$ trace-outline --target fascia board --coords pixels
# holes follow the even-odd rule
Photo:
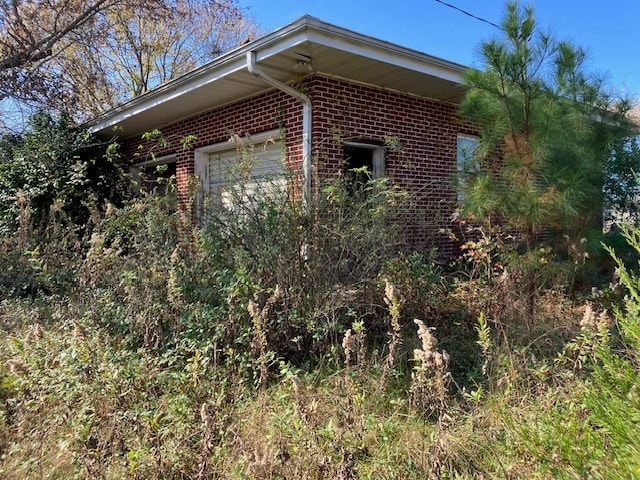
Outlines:
[[[420,51],[398,45],[370,36],[324,22],[314,17],[305,16],[306,24],[310,30],[314,30],[320,33],[344,40],[349,40],[369,46],[371,48],[375,47],[395,57],[402,56],[413,59],[421,63],[425,63],[439,67],[444,71],[459,73],[458,79],[453,78],[452,81],[461,81],[462,79],[460,74],[469,68],[464,65],[433,56]],[[445,77],[439,78],[450,79]]]
[[[346,38],[327,31],[308,31],[308,42],[314,43],[396,66],[446,80],[455,83],[462,83],[462,73],[466,67],[418,52],[381,41],[372,41],[364,42],[358,38]]]
[[[236,49],[222,56],[210,63],[194,70],[147,93],[133,99],[97,117],[85,125],[92,134],[116,125],[122,121],[154,107],[211,83],[231,74],[246,68],[246,52],[254,50],[258,52],[256,60],[261,61],[287,49],[305,42],[307,39],[304,27],[304,18],[261,39]]]
[[[157,90],[152,91],[148,96],[137,97],[136,102],[129,102],[124,104],[120,107],[110,111],[103,117],[99,117],[88,125],[90,133],[95,133],[116,125],[126,119],[132,117],[183,95],[198,88],[216,81],[221,78],[246,67],[245,63],[240,58],[235,61],[228,62],[218,68],[210,70],[206,75],[197,77],[191,81],[181,82],[161,91]]]
[[[246,68],[246,51],[256,51],[257,61],[262,61],[305,42],[319,44],[453,82],[461,84],[464,66],[435,57],[323,22],[313,17],[305,16],[298,20],[255,41],[237,48],[213,61],[105,113],[86,123],[85,127],[94,133],[106,130],[125,120]]]

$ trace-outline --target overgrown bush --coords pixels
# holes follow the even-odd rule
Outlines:
[[[579,338],[580,352],[591,349],[592,355],[580,364],[592,372],[568,398],[557,402],[548,413],[536,420],[515,427],[522,432],[523,441],[543,470],[557,478],[636,478],[640,470],[640,441],[638,435],[640,411],[640,279],[636,269],[632,270],[611,251],[618,264],[618,274],[627,293],[625,304],[614,313],[617,321],[613,330],[605,312],[582,321],[583,334]],[[624,235],[636,252],[640,253],[640,231],[633,227],[625,227]]]
[[[252,203],[243,202],[238,198],[234,209],[220,207],[209,210],[209,221],[203,237],[211,256],[217,256],[228,271],[232,289],[227,294],[233,322],[250,326],[246,305],[250,300],[262,305],[277,287],[284,293],[265,325],[267,342],[277,355],[289,359],[319,359],[340,341],[343,333],[354,321],[364,321],[372,331],[383,332],[386,327],[381,321],[383,276],[389,261],[402,247],[395,218],[404,205],[404,193],[383,181],[372,181],[357,192],[351,192],[340,178],[326,185],[319,194],[317,202],[305,210],[301,204],[282,203],[282,195],[254,195]]]
[[[46,225],[32,216],[28,204],[20,206],[16,235],[2,237],[0,317],[4,339],[0,344],[0,475],[9,478],[302,478],[531,478],[551,476],[623,477],[634,468],[636,402],[638,334],[633,324],[640,283],[627,262],[618,266],[630,297],[613,326],[603,308],[615,308],[621,297],[616,284],[589,293],[590,304],[567,294],[576,264],[540,249],[534,259],[546,276],[538,281],[534,327],[524,321],[523,275],[508,238],[479,235],[465,246],[458,271],[446,272],[435,263],[435,253],[405,251],[399,231],[406,195],[384,182],[368,182],[357,192],[338,179],[325,185],[310,208],[285,200],[290,192],[282,183],[239,186],[217,204],[207,205],[208,224],[195,226],[171,196],[141,195],[118,206],[91,209],[90,227],[80,236],[76,223],[63,209],[49,208]],[[578,240],[573,259],[588,261]],[[640,235],[631,234],[631,244],[640,251]],[[608,445],[615,445],[619,453],[607,455]]]
[[[91,216],[92,208],[107,201],[117,203],[127,190],[121,179],[121,167],[114,161],[115,149],[110,147],[105,154],[106,145],[84,131],[72,127],[67,118],[56,119],[45,112],[34,115],[30,120],[26,133],[20,136],[11,135],[0,138],[0,235],[14,232],[20,224],[21,208],[28,208],[34,227],[44,228],[52,211],[63,213],[68,221],[80,228],[84,227]]]
[[[93,227],[100,221],[101,213],[110,205],[119,203],[125,196],[128,188],[124,182],[122,168],[115,163],[115,145],[105,150],[105,145],[85,132],[71,127],[67,118],[56,119],[45,113],[38,113],[31,118],[26,132],[20,136],[3,136],[0,140],[0,252],[0,294],[16,296],[33,295],[41,293],[64,293],[65,289],[73,288],[79,266]]]
[[[84,250],[83,236],[79,234],[77,227],[59,207],[57,203],[51,206],[45,223],[35,221],[32,208],[23,196],[16,201],[16,209],[18,213],[18,222],[11,234],[0,234],[0,296],[13,297],[35,296],[42,294],[55,294],[62,295],[74,288],[77,272],[80,267]]]
[[[394,382],[388,393],[376,376],[384,360],[391,306],[384,303],[385,279],[397,279],[407,291],[406,300],[416,305],[433,301],[441,280],[435,268],[417,256],[397,255],[399,241],[393,219],[403,194],[381,183],[359,198],[346,194],[338,181],[323,192],[310,217],[298,204],[275,202],[267,196],[237,212],[222,207],[211,211],[209,226],[199,230],[175,208],[175,199],[142,195],[118,208],[110,206],[102,219],[95,218],[90,240],[68,259],[75,273],[65,289],[46,279],[30,299],[5,301],[0,308],[0,321],[9,339],[0,348],[2,361],[0,449],[5,454],[0,470],[8,478],[38,478],[45,472],[53,478],[120,478],[128,474],[138,478],[247,476],[260,479],[279,471],[284,475],[354,475],[358,472],[394,472],[402,476],[423,477],[429,463],[418,447],[388,449],[384,437],[413,439],[402,432],[402,423],[427,432],[431,427],[406,414],[408,404],[403,398],[403,383]],[[370,342],[362,347],[362,379],[341,376],[318,386],[310,375],[307,387],[297,390],[304,368],[325,377],[342,365],[339,339],[355,323],[369,331]],[[313,413],[317,400],[331,397],[340,384],[347,388],[337,405],[327,403],[322,414]],[[416,344],[415,330],[395,299],[395,330],[408,326]],[[285,403],[260,410],[257,402],[271,391]],[[283,417],[290,423],[274,448],[272,431]],[[59,256],[61,250],[46,249],[41,260],[46,264]],[[257,430],[243,419],[268,419],[264,430]],[[396,342],[393,351],[406,363],[400,370],[411,371],[408,354],[398,355]],[[383,401],[375,422],[367,410]],[[386,371],[394,379],[395,361],[390,361]],[[62,232],[50,243],[64,245]],[[301,451],[298,442],[307,442],[307,453]],[[265,390],[254,401],[258,384]],[[412,278],[418,282],[411,291]]]

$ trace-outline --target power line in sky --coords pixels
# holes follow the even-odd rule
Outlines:
[[[501,28],[500,26],[492,22],[481,17],[475,15],[454,5],[453,5],[441,0],[434,0],[437,2],[451,8],[456,10],[468,16],[493,26],[499,29]]]

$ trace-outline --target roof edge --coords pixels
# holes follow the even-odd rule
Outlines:
[[[97,127],[102,123],[107,123],[108,119],[145,102],[154,99],[183,85],[187,84],[194,79],[207,72],[239,58],[244,59],[247,51],[263,48],[272,44],[282,38],[305,28],[308,20],[314,18],[306,15],[297,20],[247,44],[239,46],[207,63],[156,87],[115,107],[100,114],[82,125],[94,133],[116,124],[106,125],[102,128]]]
[[[232,50],[201,66],[196,68],[149,91],[109,110],[84,123],[83,127],[94,133],[104,132],[124,120],[167,100],[162,97],[182,89],[188,89],[190,83],[195,83],[199,80],[206,80],[207,73],[214,77],[217,70],[223,73],[226,68],[242,68],[245,62],[246,52],[257,51],[282,43],[298,34],[303,34],[304,40],[309,41],[309,31],[335,36],[341,40],[358,43],[385,51],[391,55],[410,58],[414,61],[423,62],[451,72],[447,79],[461,78],[461,73],[469,67],[412,49],[328,23],[309,15],[304,15],[296,20],[260,38]]]

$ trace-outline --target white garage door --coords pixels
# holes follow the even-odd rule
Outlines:
[[[283,148],[281,142],[269,143],[245,146],[239,151],[235,149],[211,153],[208,160],[207,190],[211,202],[233,209],[263,200],[275,200],[286,196],[286,181]]]

